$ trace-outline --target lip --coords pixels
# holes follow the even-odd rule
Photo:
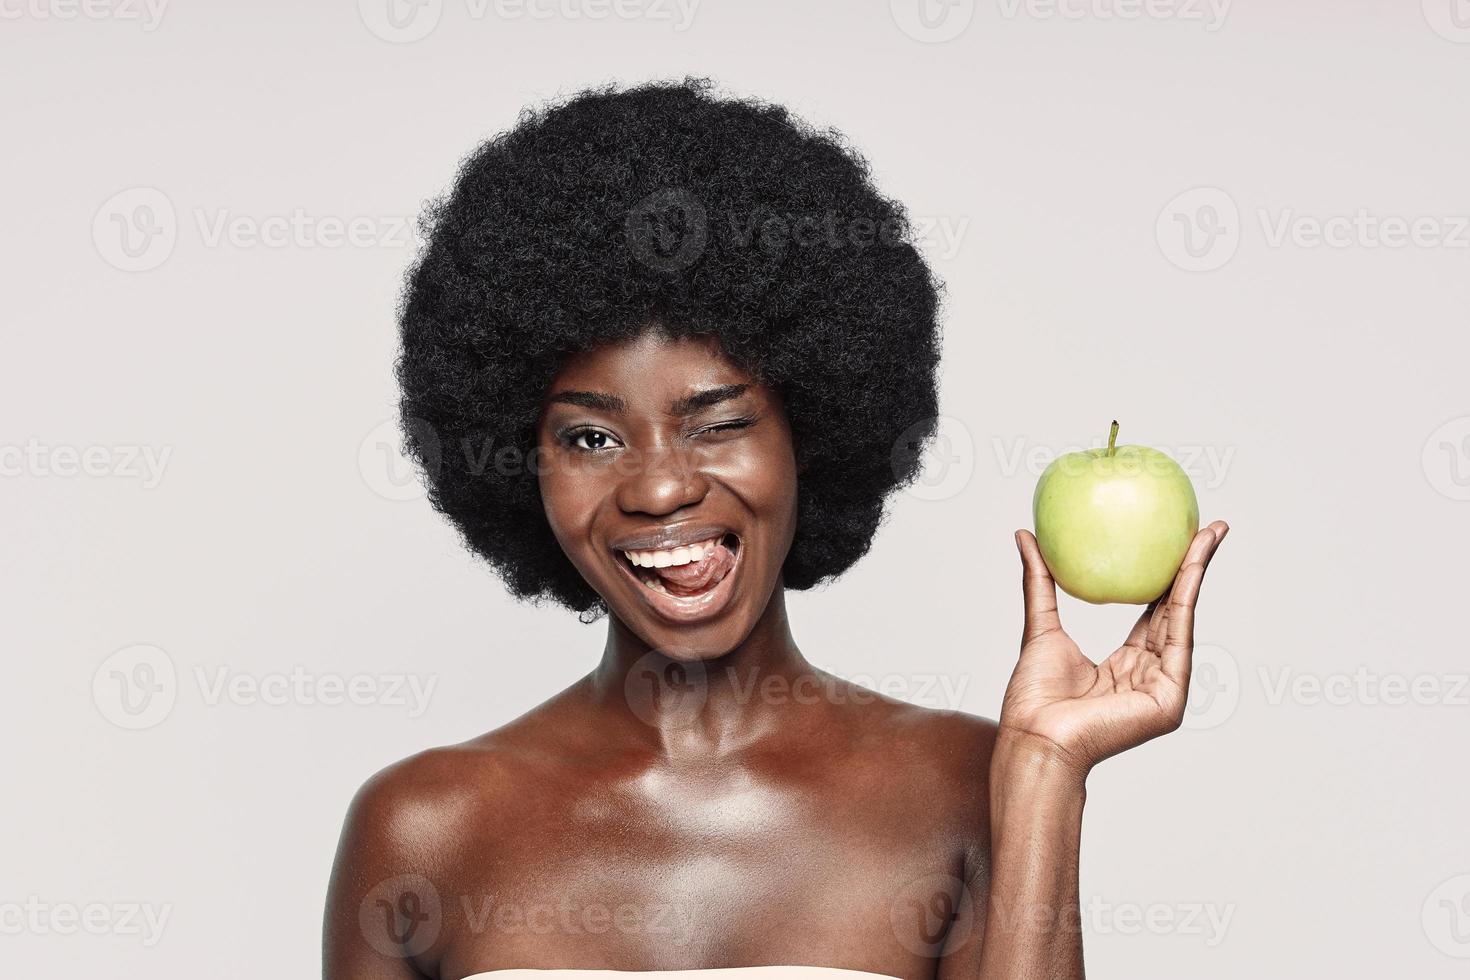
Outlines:
[[[730,528],[720,525],[673,525],[642,534],[622,538],[610,543],[610,547],[619,551],[633,550],[637,551],[666,550],[689,545],[731,533]]]
[[[620,554],[614,554],[611,559],[619,565],[631,587],[654,613],[664,620],[679,625],[687,625],[714,618],[724,610],[732,598],[735,580],[742,566],[746,550],[743,540],[736,535],[735,563],[721,581],[712,589],[700,596],[684,599],[662,595],[642,583],[627,560]],[[678,538],[661,538],[657,540],[675,542],[658,546],[638,544],[649,537],[623,539],[617,547],[632,550],[658,550],[704,540],[710,537],[733,533],[718,527],[689,528],[695,536],[688,537],[682,533]],[[623,541],[635,543],[626,546]]]

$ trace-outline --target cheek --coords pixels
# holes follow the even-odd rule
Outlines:
[[[597,480],[591,475],[570,469],[559,454],[544,455],[538,478],[539,491],[548,522],[563,548],[569,555],[574,554],[579,542],[585,541],[587,529],[591,523],[599,493]]]
[[[726,483],[737,491],[750,509],[774,527],[794,519],[797,482],[796,465],[789,437],[782,432],[774,432],[768,437],[744,442],[735,450],[719,460],[719,474]]]

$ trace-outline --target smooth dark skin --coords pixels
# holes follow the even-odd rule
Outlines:
[[[469,743],[422,752],[375,775],[356,795],[346,822],[328,895],[324,955],[326,980],[462,977],[507,968],[683,969],[792,964],[839,967],[907,978],[1082,976],[1076,901],[1077,847],[1086,774],[1094,762],[1177,726],[1185,703],[1194,598],[1224,524],[1199,532],[1171,595],[1148,609],[1126,644],[1099,666],[1082,656],[1056,622],[1054,591],[1029,533],[1017,535],[1025,571],[1026,637],[999,723],[960,713],[920,708],[856,687],[808,664],[792,636],[779,573],[793,536],[798,469],[789,423],[778,395],[728,362],[711,340],[672,340],[651,329],[633,341],[605,346],[570,359],[548,389],[540,430],[542,499],[560,546],[612,609],[601,663],[585,678],[522,717]],[[711,622],[674,626],[654,614],[619,567],[609,541],[683,522],[728,526],[741,540],[733,601]],[[739,393],[682,415],[670,410],[681,398],[730,385]],[[615,407],[567,392],[596,393],[623,401]]]

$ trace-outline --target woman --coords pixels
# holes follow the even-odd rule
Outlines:
[[[1059,626],[1053,583],[1030,533],[1016,535],[1024,571],[1025,635],[998,722],[896,702],[841,681],[807,663],[786,620],[785,592],[832,580],[866,553],[892,491],[913,479],[937,412],[938,287],[908,238],[903,209],[872,189],[864,162],[833,134],[810,131],[778,107],[716,97],[704,82],[588,92],[523,119],[466,160],[451,194],[431,209],[426,250],[411,273],[401,309],[403,422],[436,504],[519,597],[551,601],[608,624],[600,663],[574,686],[500,729],[461,745],[424,752],[383,770],[360,790],[347,817],[328,898],[324,966],[328,979],[505,977],[519,969],[720,970],[722,976],[1069,977],[1083,973],[1076,892],[1084,779],[1097,761],[1179,726],[1185,705],[1194,606],[1205,567],[1227,528],[1218,521],[1195,536],[1169,595],[1146,610],[1122,648],[1094,666]]]

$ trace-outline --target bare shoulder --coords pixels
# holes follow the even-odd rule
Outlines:
[[[854,754],[872,764],[866,767],[879,778],[886,791],[921,801],[927,818],[937,822],[936,830],[961,843],[972,860],[983,859],[989,840],[989,767],[998,731],[995,720],[959,710],[934,708],[902,701],[842,680],[843,688],[833,688],[851,707],[844,713]]]
[[[324,960],[327,976],[406,978],[432,974],[446,938],[437,927],[416,932],[422,944],[404,943],[416,917],[440,924],[439,903],[466,888],[465,873],[476,866],[468,857],[515,820],[540,768],[533,743],[524,737],[525,715],[505,727],[463,743],[424,750],[385,767],[366,780],[353,797],[344,820],[328,889],[324,928]]]
[[[361,785],[348,808],[338,852],[338,864],[379,873],[415,872],[427,875],[453,872],[460,847],[472,830],[494,830],[497,822],[515,819],[517,801],[524,801],[527,789],[546,768],[545,749],[531,733],[558,726],[541,724],[561,711],[568,699],[565,692],[494,730],[465,742],[421,750],[376,772]]]
[[[913,761],[959,773],[978,768],[987,770],[998,728],[996,721],[960,710],[930,707],[897,699],[844,680],[833,678],[828,688],[835,699],[853,707],[849,715],[854,727],[864,733],[865,741],[881,742]]]
[[[522,800],[541,766],[535,741],[525,736],[533,712],[498,729],[462,743],[425,749],[385,767],[363,782],[349,806],[339,850],[339,862],[346,855],[368,864],[382,864],[384,872],[401,867],[429,875],[453,866],[453,856],[469,830],[515,818],[515,801]]]
[[[999,727],[994,720],[965,712],[905,704],[893,710],[893,728],[901,734],[917,780],[911,790],[932,803],[934,817],[962,857],[961,877],[968,881],[988,873],[990,861],[990,804],[989,781],[990,763]]]
[[[990,719],[958,710],[938,709],[906,704],[894,711],[893,726],[907,752],[926,770],[939,778],[938,784],[956,789],[966,799],[984,799],[983,791],[988,784],[989,767],[998,729],[996,723]]]
[[[501,785],[514,767],[513,760],[478,741],[427,749],[387,766],[366,780],[352,799],[344,825],[343,846],[355,841],[363,857],[384,857],[398,864],[421,868],[430,863],[444,837],[454,835],[456,827],[487,790]]]

